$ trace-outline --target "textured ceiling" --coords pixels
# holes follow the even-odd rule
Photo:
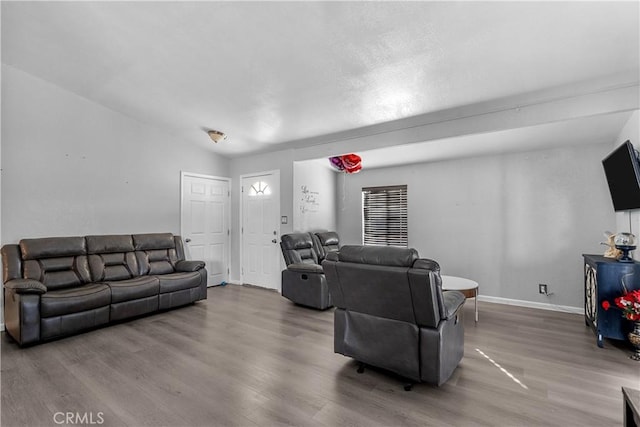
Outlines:
[[[287,142],[433,112],[502,97],[638,69],[640,47],[639,2],[177,2],[2,2],[2,62],[172,134],[183,143],[203,144],[215,152],[232,157],[260,150],[277,149]],[[228,140],[213,146],[203,129],[220,129],[228,134]]]

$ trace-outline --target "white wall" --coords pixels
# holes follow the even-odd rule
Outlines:
[[[0,245],[2,241],[2,229],[1,225],[2,221],[2,190],[1,192],[2,184],[2,170],[1,166],[2,162],[2,157],[0,153]],[[0,294],[0,331],[4,331],[4,316],[3,311],[4,307],[3,298],[4,290]],[[2,104],[0,101],[0,129],[2,129]],[[4,99],[2,95],[2,89],[0,84],[0,100]],[[2,81],[2,71],[0,68],[0,82]],[[0,152],[2,143],[1,142],[2,139],[0,135]],[[0,6],[0,23],[1,21],[1,8]],[[0,47],[1,45],[1,35],[0,37]]]
[[[327,158],[313,161],[302,161],[294,163],[293,189],[294,193],[293,198],[294,207],[293,220],[293,229],[297,232],[316,231],[323,230],[336,231],[336,180],[337,174],[329,168]]]
[[[583,278],[581,253],[603,253],[603,247],[599,245],[604,230],[614,228],[615,221],[606,184],[601,172],[601,160],[611,149],[610,141],[602,144],[480,157],[369,170],[347,177],[344,193],[338,184],[338,195],[346,201],[338,210],[338,231],[344,244],[361,244],[361,188],[367,186],[408,184],[409,245],[416,248],[421,256],[437,260],[441,265],[443,274],[473,278],[479,282],[481,295],[576,307],[583,306]],[[547,297],[538,293],[538,283],[547,283],[554,295]]]
[[[636,149],[640,150],[640,110],[636,110],[629,119],[617,138],[610,151],[612,151],[626,141],[630,140]],[[640,210],[636,210],[616,213],[616,229],[610,231],[615,232],[631,232],[640,238]],[[640,260],[640,250],[635,250],[633,256],[636,260]],[[610,201],[610,207],[613,211],[613,206]],[[630,228],[630,221],[631,223],[631,231]]]
[[[228,160],[103,107],[9,66],[2,65],[2,213],[1,217],[2,243],[11,243],[29,237],[145,232],[180,232],[180,170],[219,176],[229,176]]]

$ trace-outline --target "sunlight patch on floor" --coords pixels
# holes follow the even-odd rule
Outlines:
[[[502,372],[506,375],[523,388],[528,390],[528,387],[524,384],[518,379],[500,365],[482,351],[480,349],[476,348],[475,350],[488,360]]]

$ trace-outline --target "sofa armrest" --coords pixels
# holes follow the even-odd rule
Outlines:
[[[464,304],[465,300],[465,295],[458,291],[443,291],[443,295],[445,311],[445,319],[448,320],[454,317],[459,309]]]
[[[333,252],[328,252],[325,257],[325,260],[336,262],[339,261],[339,252],[337,251],[331,251]]]
[[[205,267],[205,261],[193,261],[181,260],[176,263],[176,270],[180,272],[191,272],[200,270]]]
[[[31,279],[12,279],[3,284],[6,289],[12,290],[18,294],[43,294],[47,292],[46,286],[39,281]]]
[[[305,273],[318,274],[323,274],[324,272],[322,266],[317,264],[298,263],[296,264],[291,264],[287,266],[287,270],[295,272]]]
[[[434,260],[425,258],[418,258],[414,263],[412,267],[414,268],[421,269],[430,270],[436,272],[440,272],[440,267],[438,262]]]

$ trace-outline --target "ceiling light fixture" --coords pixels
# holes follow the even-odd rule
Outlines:
[[[216,143],[220,141],[224,140],[228,137],[224,133],[216,130],[209,130],[207,133],[214,143]]]

